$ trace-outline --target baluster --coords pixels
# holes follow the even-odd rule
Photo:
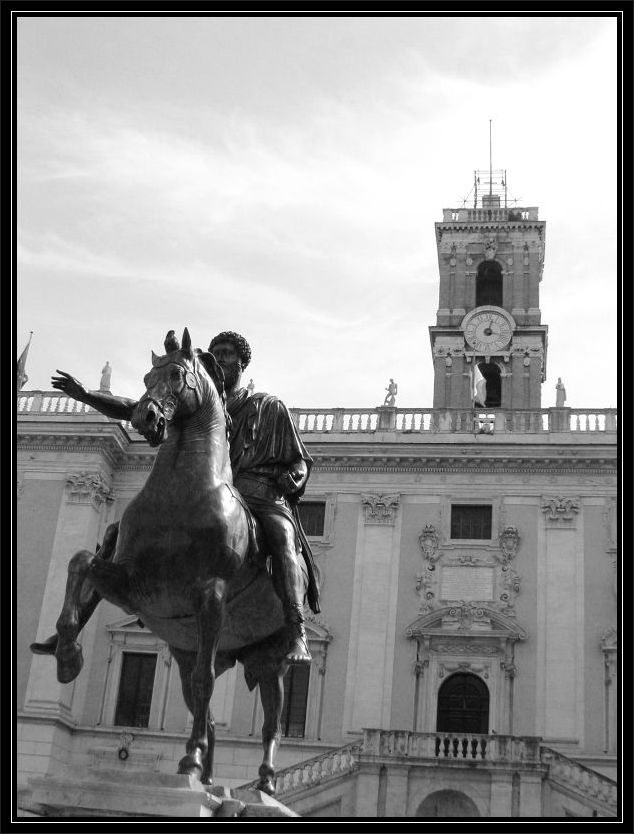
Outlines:
[[[454,737],[452,740],[453,754],[453,758],[457,758],[458,756],[458,752],[459,742],[458,738]]]
[[[481,757],[483,760],[486,756],[487,740],[483,738],[480,743],[481,751]]]
[[[442,740],[438,737],[437,736],[434,740],[434,753],[435,757],[438,757],[440,753],[441,741]]]
[[[468,745],[469,741],[465,736],[462,740],[462,758],[467,758]]]
[[[443,742],[444,753],[444,757],[448,757],[449,756],[449,752],[450,740],[448,737],[444,737]]]
[[[472,737],[471,742],[471,758],[476,760],[477,756],[478,740]]]

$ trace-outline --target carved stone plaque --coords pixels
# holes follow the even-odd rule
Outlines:
[[[441,600],[469,600],[486,601],[494,599],[494,568],[482,567],[444,566],[442,570],[441,587]]]

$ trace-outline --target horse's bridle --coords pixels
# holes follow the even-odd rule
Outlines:
[[[165,361],[156,361],[153,356],[153,367],[146,377],[150,377],[154,374],[158,374],[157,368],[170,364],[176,365],[185,371],[182,388],[178,392],[174,392],[171,380],[166,381],[169,390],[165,397],[160,401],[149,395],[147,390],[139,401],[139,405],[151,403],[157,407],[168,423],[173,419],[178,403],[181,399],[183,392],[188,389],[192,389],[196,392],[197,406],[201,406],[202,398],[200,382],[196,369],[197,358],[194,354],[192,362],[193,370],[188,370],[181,362],[174,359],[165,357]],[[151,379],[146,384],[146,389],[151,387]]]

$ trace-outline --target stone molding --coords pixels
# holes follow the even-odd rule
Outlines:
[[[114,491],[99,472],[83,472],[79,473],[69,473],[66,478],[66,486],[68,503],[85,504],[90,504],[99,510],[104,502],[111,503],[114,499]]]
[[[400,504],[400,494],[361,494],[361,500],[363,507],[365,524],[394,525],[398,508]]]

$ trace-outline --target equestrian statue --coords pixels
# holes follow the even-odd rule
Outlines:
[[[274,396],[250,392],[240,387],[241,375],[251,356],[250,346],[240,334],[227,330],[213,338],[208,352],[193,348],[187,327],[180,345],[172,330],[166,335],[164,356],[152,355],[152,368],[144,379],[146,391],[138,402],[103,392],[88,392],[76,379],[61,370],[52,381],[53,387],[115,419],[126,420],[158,450],[147,481],[116,523],[109,526],[96,553],[81,549],[70,559],[64,604],[53,636],[30,647],[36,653],[56,656],[58,681],[68,683],[76,678],[84,664],[78,636],[102,598],[135,615],[167,645],[178,666],[185,703],[192,714],[194,724],[177,772],[193,775],[209,786],[213,778],[214,724],[210,703],[216,676],[240,661],[249,690],[259,685],[264,714],[262,740],[264,752],[258,788],[272,795],[275,791],[274,756],[280,740],[284,676],[291,663],[310,663],[303,616],[304,599],[315,614],[319,612],[319,592],[312,555],[298,515],[298,502],[305,489],[312,461],[284,404]]]

